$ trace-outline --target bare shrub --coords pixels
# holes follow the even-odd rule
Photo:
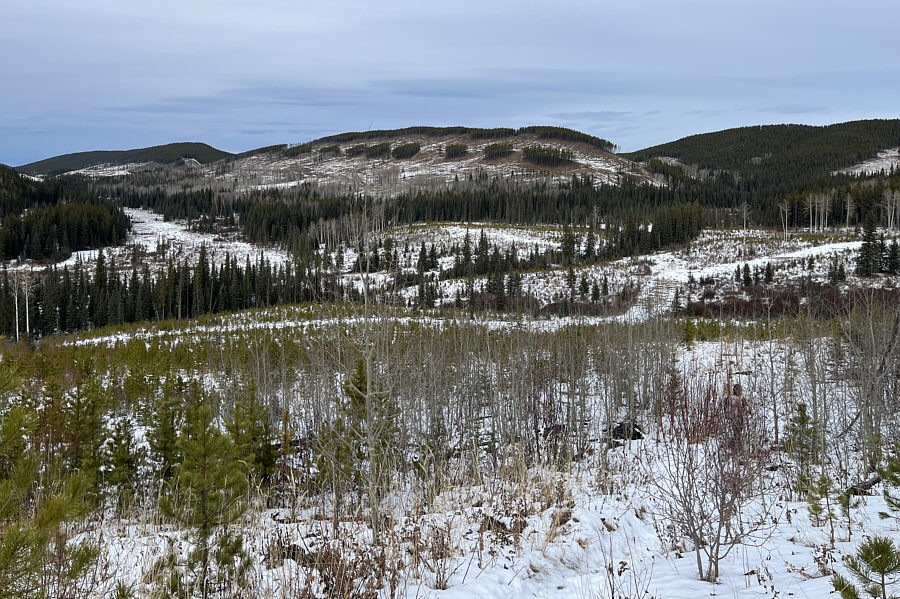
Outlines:
[[[659,433],[653,465],[652,492],[657,502],[658,529],[669,534],[685,536],[694,546],[699,578],[712,582],[718,579],[720,562],[738,545],[762,541],[765,537],[771,507],[766,500],[761,479],[769,454],[761,418],[743,409],[736,410],[735,405],[744,406],[743,398],[726,391],[732,385],[722,386],[713,375],[706,381],[695,375],[686,381],[670,403],[668,418],[664,418]]]

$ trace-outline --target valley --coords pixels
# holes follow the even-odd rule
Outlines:
[[[560,128],[485,129],[427,128],[352,133],[236,154],[202,156],[158,147],[122,155],[45,161],[65,172],[0,169],[0,246],[6,255],[0,282],[0,483],[13,499],[1,513],[24,532],[21,577],[55,597],[236,597],[381,599],[407,597],[743,597],[828,596],[872,537],[897,537],[900,347],[898,175],[870,166],[897,148],[895,121],[832,125],[855,142],[835,158],[832,129],[791,127],[705,134],[623,156],[608,141]]]

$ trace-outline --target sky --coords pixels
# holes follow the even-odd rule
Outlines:
[[[796,0],[556,0],[552,2],[387,0],[380,2],[348,0],[207,0],[135,2],[96,0],[0,0],[0,163],[18,165],[64,153],[102,149],[126,149],[182,141],[201,141],[232,153],[278,143],[298,143],[340,132],[424,125],[442,126],[509,127],[542,124],[570,127],[611,140],[625,152],[699,133],[746,125],[781,123],[827,124],[860,118],[900,118],[900,46],[897,42],[900,2],[894,0],[844,2]]]

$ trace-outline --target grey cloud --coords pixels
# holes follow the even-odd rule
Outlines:
[[[601,111],[565,112],[554,113],[549,115],[552,118],[564,120],[602,122],[630,120],[636,117],[632,111],[623,111],[603,110]]]

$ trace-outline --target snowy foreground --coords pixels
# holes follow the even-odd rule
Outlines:
[[[445,492],[425,515],[414,516],[417,506],[397,504],[396,540],[407,540],[396,548],[395,559],[406,560],[407,566],[397,581],[395,596],[461,598],[553,597],[579,599],[609,597],[693,598],[698,597],[825,597],[833,590],[829,574],[865,535],[899,536],[897,521],[877,518],[884,501],[870,496],[853,515],[850,543],[845,522],[837,526],[834,549],[828,548],[828,526],[812,526],[806,502],[786,501],[774,490],[767,495],[772,520],[751,543],[738,546],[721,564],[719,583],[699,581],[693,552],[661,541],[658,531],[667,527],[666,519],[655,512],[653,498],[642,488],[630,483],[612,495],[604,494],[605,477],[627,478],[647,471],[643,454],[654,451],[652,439],[615,452],[610,461],[622,473],[605,473],[595,465],[583,464],[579,471],[563,474],[545,471],[522,472],[529,480],[514,491],[481,487]],[[350,550],[351,559],[367,560],[368,528],[357,522],[342,522],[336,534],[330,523],[313,519],[313,514],[271,510],[258,514],[238,528],[254,551],[265,556],[271,546],[297,546],[310,553],[325,540]],[[164,528],[135,524],[124,526],[110,524],[102,528],[102,542],[110,557],[109,571],[121,580],[138,583],[155,560],[165,556],[166,540],[180,536]],[[254,564],[252,578],[259,597],[290,597],[307,583],[308,566],[284,557]],[[100,530],[84,533],[94,539]],[[410,554],[421,551],[418,561]]]
[[[450,492],[438,499],[433,511],[418,519],[400,515],[395,534],[410,535],[416,530],[427,544],[418,567],[403,573],[398,590],[404,597],[561,597],[577,599],[592,597],[629,597],[688,598],[706,596],[753,597],[791,596],[823,597],[833,590],[824,568],[837,566],[843,554],[852,554],[860,537],[873,534],[898,535],[896,522],[879,520],[876,513],[885,506],[879,498],[869,498],[853,517],[853,542],[847,542],[846,526],[840,528],[834,550],[828,549],[828,528],[811,526],[806,503],[782,501],[770,496],[777,523],[761,533],[757,543],[738,547],[720,566],[720,581],[714,584],[698,580],[693,554],[681,548],[663,547],[656,530],[667,523],[653,512],[653,501],[636,488],[624,489],[614,496],[600,495],[596,472],[564,477],[545,472],[543,481],[535,477],[533,495],[500,497],[482,488],[467,489],[463,499]],[[178,536],[147,525],[109,526],[101,539],[110,556],[109,572],[121,580],[137,583],[152,562],[166,554],[166,539]],[[277,538],[311,550],[320,539],[336,535],[329,524],[310,519],[292,523],[288,514],[268,510],[239,528],[248,543],[262,553]],[[305,582],[304,568],[288,557],[270,569],[261,562],[254,569],[255,586],[263,597],[289,596]],[[509,508],[530,510],[519,531],[491,530],[484,523]],[[348,545],[364,546],[368,531],[358,523],[341,523],[339,534]],[[625,465],[636,460],[649,442],[639,442],[616,457]],[[541,504],[541,493],[557,493],[562,486],[565,500],[555,505]],[[497,516],[498,521],[513,529],[518,521],[508,516]],[[471,502],[475,495],[484,499],[480,508],[457,507]]]
[[[561,469],[525,466],[526,457],[512,455],[479,484],[452,486],[428,503],[415,483],[397,490],[388,498],[390,524],[376,543],[364,516],[332,522],[321,499],[301,495],[292,508],[266,509],[260,505],[236,525],[253,559],[249,577],[254,597],[297,597],[304,589],[318,589],[316,596],[328,597],[328,579],[317,560],[329,549],[345,556],[341,566],[362,585],[382,587],[381,597],[503,598],[522,597],[592,598],[646,597],[665,598],[724,597],[827,597],[832,590],[830,574],[843,571],[841,563],[866,535],[900,536],[900,520],[878,518],[885,507],[878,488],[851,510],[849,519],[833,505],[834,519],[814,521],[807,502],[798,500],[791,488],[797,472],[786,454],[777,448],[766,456],[763,468],[753,474],[753,490],[736,519],[751,532],[721,561],[718,582],[710,583],[699,578],[694,548],[675,528],[668,516],[664,495],[673,477],[670,442],[655,434],[611,446],[596,440],[588,456]],[[140,589],[152,577],[153,565],[166,554],[170,542],[187,551],[186,535],[168,525],[155,523],[152,512],[133,519],[88,523],[82,538],[101,542],[106,576]],[[780,342],[707,343],[681,350],[676,366],[686,374],[699,370],[722,372],[728,363],[760,374],[746,385],[748,397],[764,397],[764,388],[785,374],[788,361],[799,367],[803,361]],[[846,455],[828,461],[838,487],[860,481],[861,469]],[[786,402],[803,397],[814,383],[801,371],[787,388],[781,380],[775,392]],[[850,399],[834,395],[830,401],[829,417],[837,428],[847,423]],[[377,563],[395,564],[392,576],[376,583]],[[765,405],[756,400],[753,410],[771,420]],[[840,439],[829,439],[829,446],[841,451]],[[844,474],[835,473],[839,462]]]

